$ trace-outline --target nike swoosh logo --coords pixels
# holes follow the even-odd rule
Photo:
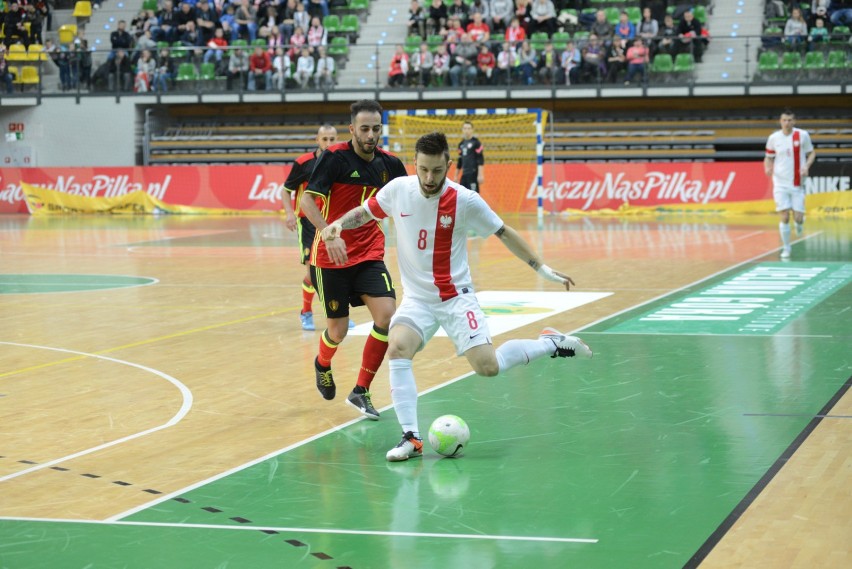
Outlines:
[[[469,335],[470,339],[474,339],[478,337],[481,334],[476,334],[472,335]]]
[[[412,214],[400,213],[401,217],[408,217],[414,215]]]

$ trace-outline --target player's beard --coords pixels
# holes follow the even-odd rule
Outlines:
[[[358,148],[362,153],[366,155],[373,155],[377,144],[376,142],[369,142],[363,141],[357,137],[353,137],[353,139]]]
[[[429,198],[437,196],[440,193],[444,186],[446,181],[446,176],[444,176],[439,183],[435,184],[431,189],[427,189],[424,185],[422,181],[418,178],[419,185],[421,193],[424,197]]]

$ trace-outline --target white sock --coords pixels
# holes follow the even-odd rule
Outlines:
[[[413,432],[416,437],[420,437],[418,426],[417,409],[417,393],[416,384],[412,368],[412,359],[391,359],[389,363],[391,395],[397,417],[404,433],[409,431]]]
[[[779,222],[779,230],[783,246],[788,248],[790,245],[791,229],[789,223]]]
[[[496,355],[500,373],[519,365],[525,365],[534,360],[542,357],[551,355],[555,352],[555,347],[553,341],[549,339],[514,339],[503,343],[496,351]]]

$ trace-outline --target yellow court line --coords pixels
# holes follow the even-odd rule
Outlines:
[[[259,319],[282,314],[296,310],[290,307],[290,309],[274,311],[230,321],[201,327],[132,343],[103,350],[91,353],[97,355],[106,354],[120,350],[141,346],[205,331]],[[0,379],[13,375],[41,369],[66,363],[87,359],[88,356],[76,356],[52,362],[36,365],[9,371],[4,373],[0,373]]]

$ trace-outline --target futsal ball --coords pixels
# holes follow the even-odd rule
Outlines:
[[[470,438],[470,434],[469,429],[465,421],[459,417],[454,415],[445,415],[436,419],[432,424],[428,433],[428,438],[431,446],[438,454],[448,457],[458,457],[463,455],[464,449]]]

